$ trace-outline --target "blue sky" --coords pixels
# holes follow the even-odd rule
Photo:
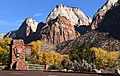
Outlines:
[[[0,32],[4,32],[3,33],[7,32],[11,30],[17,30],[22,23],[25,19],[25,18],[30,17],[34,18],[37,22],[45,22],[46,18],[48,15],[53,9],[57,4],[61,4],[72,7],[77,7],[81,9],[86,15],[92,18],[93,16],[97,11],[107,0],[1,0],[0,3]]]

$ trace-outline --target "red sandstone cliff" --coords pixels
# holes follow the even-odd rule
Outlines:
[[[65,6],[61,4],[60,4],[58,5],[57,5],[54,9],[49,15],[46,20],[46,26],[44,27],[43,28],[41,32],[41,39],[47,42],[49,42],[55,44],[70,40],[74,39],[80,36],[81,35],[80,33],[76,31],[75,26],[76,25],[82,26],[81,25],[87,26],[91,23],[91,19],[89,17],[85,16],[85,14],[78,8],[73,8]]]

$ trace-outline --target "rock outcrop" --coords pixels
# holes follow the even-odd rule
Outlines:
[[[57,44],[62,42],[74,39],[80,36],[81,34],[78,33],[75,28],[75,25],[80,26],[82,25],[87,26],[91,23],[91,19],[89,17],[85,16],[85,14],[78,8],[73,8],[65,6],[61,4],[57,5],[54,9],[49,15],[46,20],[46,25],[44,28],[43,26],[41,39],[47,42],[54,43],[52,44]]]
[[[18,30],[17,34],[17,38],[18,36],[19,38],[25,36],[29,36],[31,32],[32,33],[36,32],[38,24],[36,21],[31,18],[27,18],[22,24]]]
[[[30,18],[26,18],[25,20],[17,31],[16,34],[16,38],[18,39],[22,39],[26,42],[24,43],[28,43],[32,41],[39,40],[40,38],[40,33],[42,28],[45,24],[41,22],[41,23],[38,24],[34,19]]]
[[[81,25],[89,25],[91,22],[92,21],[91,18],[90,18],[83,13],[79,8],[73,8],[65,6],[61,4],[60,4],[58,5],[54,8],[54,9],[49,15],[47,18],[46,23],[48,23],[52,20],[56,18],[57,18],[58,15],[64,16],[71,21],[71,24],[74,25],[80,24]]]
[[[91,29],[95,29],[99,27],[101,25],[101,21],[104,19],[107,12],[117,5],[119,4],[117,4],[118,0],[108,0],[98,11],[94,16],[91,24]]]
[[[95,30],[102,32],[108,32],[110,36],[111,36],[117,39],[120,39],[120,29],[119,31],[120,25],[120,1],[118,0],[109,0],[106,6],[105,4],[103,7],[106,11],[105,11],[102,9],[99,10],[102,12],[99,12],[96,14],[94,20],[93,18],[92,28],[95,27],[95,29],[97,25],[98,28]],[[105,8],[109,8],[108,7],[110,8],[106,10]],[[109,5],[111,6],[108,6]]]

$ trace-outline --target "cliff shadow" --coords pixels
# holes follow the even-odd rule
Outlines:
[[[119,39],[120,41],[120,4],[119,6],[113,7],[111,10],[107,11],[107,12],[104,18],[101,22],[101,23],[98,24],[99,28],[98,26],[98,29],[95,30],[101,32],[105,32],[109,33],[109,36],[114,37],[112,38]]]
[[[32,31],[31,27],[29,30],[30,32],[28,36],[26,34],[26,30],[28,25],[23,23],[22,25],[24,26],[21,26],[17,32],[17,36],[13,39],[23,39],[25,43],[26,44],[30,43],[32,41],[40,40],[41,32],[42,28],[46,25],[44,24],[46,23],[40,22],[37,27],[36,32],[32,32]]]
[[[76,31],[80,33],[82,35],[90,31],[91,31],[91,29],[89,25],[85,26],[87,25],[81,25],[79,26],[75,25],[74,27]]]

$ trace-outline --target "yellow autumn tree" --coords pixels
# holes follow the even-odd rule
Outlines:
[[[97,66],[97,68],[104,69],[109,68],[113,68],[119,65],[118,61],[119,53],[117,52],[111,52],[104,50],[100,48],[90,48],[92,49],[90,50],[95,52],[95,58],[96,56],[95,62]]]
[[[36,41],[34,41],[30,43],[32,46],[32,53],[30,57],[26,57],[28,61],[31,61],[28,63],[34,63],[43,64],[43,60],[42,60],[44,52],[45,52],[45,56],[46,54],[46,50],[47,51],[51,50],[52,46],[53,45],[49,45],[48,43],[38,40]],[[48,56],[46,56],[46,57],[47,57]]]
[[[38,65],[39,64],[43,64],[43,52],[41,52],[38,54],[39,58],[37,60]]]
[[[0,39],[0,63],[5,64],[9,64],[10,56],[10,45],[8,44],[11,44],[12,39],[10,38],[6,38],[4,39]]]
[[[47,65],[60,64],[61,64],[62,61],[64,57],[64,55],[60,55],[60,54],[53,51],[44,51],[46,52],[41,52],[41,57],[39,54],[39,59],[36,61],[40,64]]]
[[[43,55],[43,64],[46,65],[50,65],[54,64],[54,56],[52,52],[46,51],[48,52],[44,52]]]
[[[32,54],[30,58],[29,57],[30,63],[35,63],[44,65],[48,65],[59,64],[62,62],[63,58],[68,58],[68,55],[60,55],[60,54],[55,52],[54,47],[53,45],[45,42],[43,42],[39,40],[38,41],[34,41],[30,43],[32,46]]]
[[[119,52],[116,52],[112,51],[114,52],[109,52],[108,55],[108,64],[109,62],[108,67],[109,65],[112,69],[112,67],[120,66],[119,59],[118,60],[119,54]]]
[[[43,44],[43,42],[42,42],[38,40],[39,41],[34,41],[30,43],[32,46],[32,53],[33,55],[40,52],[41,47]]]
[[[38,59],[40,58],[41,54],[41,48],[43,44],[44,43],[39,40],[35,41],[34,41],[29,44],[33,46],[31,47],[32,53],[30,57],[26,57],[26,59],[27,59],[29,63],[38,63],[39,62]]]
[[[54,56],[54,64],[61,64],[61,63],[63,59],[63,55],[58,54],[60,53],[52,52]]]

